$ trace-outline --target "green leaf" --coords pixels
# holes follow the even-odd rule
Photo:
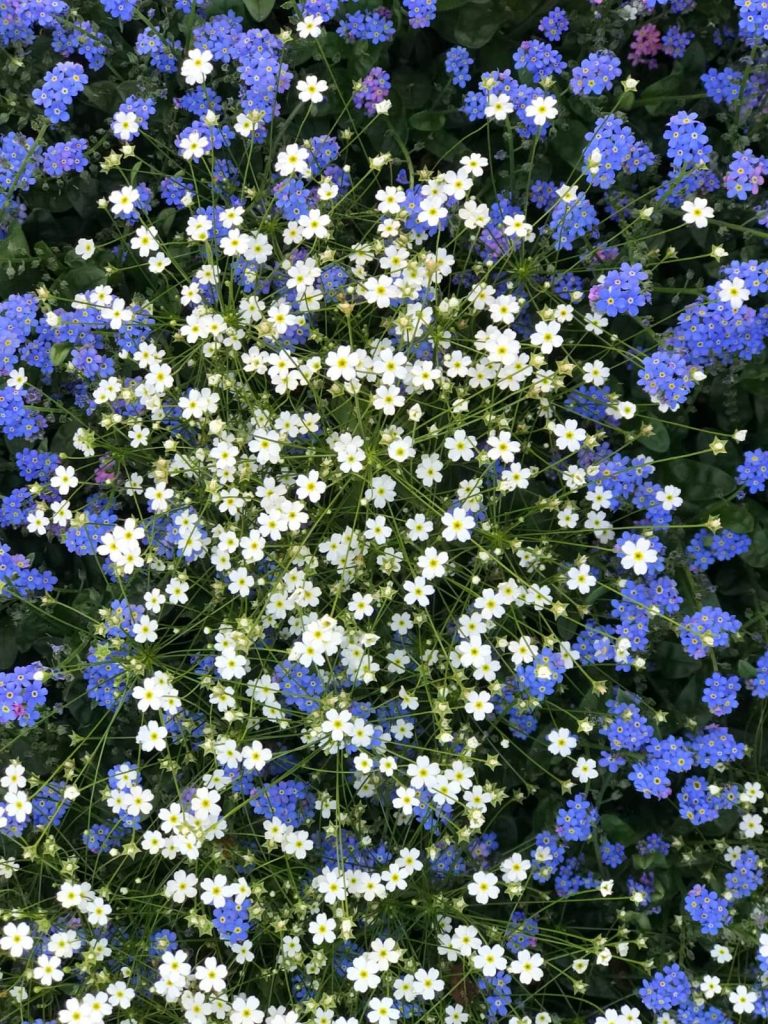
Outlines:
[[[58,297],[70,297],[77,293],[91,288],[104,281],[106,276],[103,268],[94,263],[82,262],[70,270],[64,275],[55,281],[51,288],[52,293]]]
[[[659,642],[654,648],[653,653],[654,663],[663,667],[664,674],[667,679],[674,680],[689,678],[695,670],[693,662],[680,646],[667,641]]]
[[[134,92],[138,83],[131,81],[116,82],[108,80],[96,81],[86,86],[83,95],[90,104],[99,110],[111,114],[127,96]]]
[[[59,366],[64,364],[67,360],[72,350],[72,346],[69,343],[60,342],[52,344],[50,351],[50,360],[53,366]]]
[[[445,115],[436,111],[421,111],[412,115],[409,119],[409,124],[415,129],[422,131],[436,131],[442,128],[445,123]]]
[[[692,679],[685,685],[679,693],[675,701],[675,706],[683,713],[689,716],[694,716],[700,707],[699,695],[700,685],[696,679]]]
[[[714,499],[721,498],[734,489],[734,481],[730,474],[710,464],[699,462],[682,461],[671,464],[670,473],[683,490],[683,497],[688,501],[708,504]]]
[[[19,222],[13,222],[5,239],[0,244],[0,257],[4,262],[9,258],[18,257],[22,257],[30,255],[30,250],[22,227]]]
[[[206,16],[209,17],[220,14],[224,14],[230,11],[241,17],[245,12],[245,8],[243,0],[211,0],[206,5]],[[190,21],[194,22],[194,16],[192,16]]]
[[[244,4],[247,11],[256,22],[262,22],[270,15],[275,5],[275,0],[244,0]]]
[[[679,105],[679,94],[683,91],[684,74],[678,70],[655,82],[646,88],[639,98],[639,102],[653,115],[663,114],[677,110]]]
[[[620,98],[617,105],[617,109],[623,112],[627,112],[633,108],[636,100],[636,94],[633,92],[624,92]]]
[[[5,671],[12,667],[17,653],[17,647],[12,623],[6,616],[0,622],[0,671]]]
[[[443,16],[439,15],[434,24],[437,31],[445,38],[470,49],[477,49],[489,43],[497,33],[504,16],[504,11],[495,11],[492,17],[490,12],[480,11],[471,5],[465,5],[457,15],[450,11]]]
[[[397,69],[392,73],[393,91],[393,104],[396,96],[401,102],[404,108],[420,112],[432,113],[434,86],[433,80],[429,74],[416,71],[410,68],[406,69]]]
[[[558,129],[556,137],[556,144],[557,152],[572,169],[580,168],[582,163],[585,149],[585,135],[590,129],[586,124],[572,117],[568,117],[567,125]]]
[[[96,181],[88,173],[80,175],[76,186],[69,187],[66,194],[70,204],[80,216],[84,219],[92,215],[95,206],[99,195],[99,187]]]
[[[666,857],[659,852],[655,851],[647,854],[634,854],[632,858],[632,862],[635,867],[641,870],[645,871],[649,869],[656,868],[656,869],[665,867],[667,863]]]
[[[640,436],[640,443],[651,451],[661,453],[668,451],[670,444],[670,438],[666,427],[661,421],[651,419],[647,422],[653,427],[653,434],[644,435]]]
[[[166,239],[170,237],[173,224],[177,211],[171,206],[160,212],[155,219],[155,225],[161,238]]]
[[[737,664],[737,670],[739,675],[743,678],[751,679],[757,677],[757,669],[749,662],[744,659],[740,659]]]
[[[724,528],[743,533],[752,533],[755,525],[754,517],[748,508],[743,504],[735,504],[726,500],[716,502],[707,509],[711,514],[719,517]]]
[[[622,818],[614,814],[601,815],[600,821],[601,827],[612,842],[620,842],[626,845],[631,844],[636,838],[637,834],[634,828],[630,825]]]
[[[707,57],[704,48],[699,40],[695,39],[688,47],[685,53],[680,66],[683,71],[687,72],[690,77],[697,77],[707,67]]]
[[[768,567],[768,533],[763,527],[759,527],[754,533],[752,539],[752,544],[749,550],[744,554],[741,557],[746,564],[754,568],[764,568]]]

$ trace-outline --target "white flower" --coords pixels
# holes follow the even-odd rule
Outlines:
[[[504,121],[515,109],[510,97],[506,93],[492,94],[487,97],[484,113],[486,118],[492,118],[499,121]]]
[[[297,497],[301,500],[308,500],[314,504],[320,500],[327,489],[327,484],[320,478],[319,473],[315,470],[310,470],[309,474],[300,474],[296,479]]]
[[[310,175],[310,167],[308,161],[311,153],[305,148],[295,143],[291,143],[278,154],[274,167],[276,172],[284,177],[296,173],[304,177]]]
[[[134,990],[127,986],[124,981],[120,980],[107,985],[107,993],[111,1006],[123,1009],[129,1008],[134,999],[136,994]]]
[[[478,871],[473,874],[473,880],[469,883],[467,888],[468,894],[474,898],[479,904],[486,904],[491,900],[496,900],[500,893],[500,889],[498,885],[498,877],[491,872]]]
[[[350,711],[346,709],[339,710],[341,711],[331,710],[326,712],[325,719],[322,725],[322,731],[329,735],[331,740],[335,742],[342,742],[346,736],[350,736],[352,729],[352,716]]]
[[[484,690],[478,691],[474,690],[467,693],[464,708],[465,712],[471,715],[475,721],[482,721],[489,715],[493,713],[494,707],[488,691]]]
[[[189,85],[202,85],[213,69],[212,58],[212,52],[209,50],[191,49],[182,64],[180,72],[185,81]]]
[[[309,75],[304,79],[300,80],[297,84],[298,97],[301,102],[315,103],[318,104],[324,101],[324,94],[328,88],[327,82],[313,75]]]
[[[742,278],[737,276],[720,282],[718,288],[718,296],[721,302],[728,302],[734,311],[738,311],[741,307],[749,298],[750,294]]]
[[[30,926],[24,921],[18,923],[10,922],[4,926],[2,936],[0,936],[0,948],[14,958],[19,958],[34,946]]]
[[[218,963],[214,957],[207,957],[202,965],[198,965],[195,972],[195,977],[198,983],[200,991],[207,993],[210,992],[224,992],[226,985],[227,969],[225,965]]]
[[[577,739],[566,727],[551,731],[547,736],[548,749],[551,754],[559,756],[569,756],[579,743]]]
[[[257,120],[253,115],[240,112],[236,117],[234,127],[235,132],[244,138],[248,137],[257,129]]]
[[[438,551],[435,547],[429,546],[424,551],[417,559],[417,565],[421,572],[423,578],[428,580],[436,578],[442,578],[445,574],[447,565],[449,561],[448,553],[443,551]]]
[[[597,578],[593,575],[591,567],[586,563],[569,568],[566,580],[566,586],[571,590],[576,590],[583,595],[588,594],[597,582]]]
[[[323,22],[321,15],[307,15],[298,22],[296,26],[297,32],[300,38],[304,39],[311,38],[318,38],[321,34],[321,29]]]
[[[260,1003],[257,997],[238,995],[232,1000],[230,1012],[230,1024],[262,1024],[265,1016],[264,1012],[260,1008]]]
[[[159,244],[157,240],[157,228],[153,227],[141,227],[132,237],[130,242],[131,248],[137,250],[140,257],[144,258],[148,257],[159,248]]]
[[[446,438],[444,443],[448,456],[451,461],[471,461],[474,456],[477,443],[476,437],[467,434],[466,430],[460,429],[455,431],[453,435]]]
[[[602,154],[599,148],[594,147],[587,156],[586,166],[587,164],[587,172],[592,175],[596,175],[599,171],[602,161]]]
[[[441,522],[443,526],[442,537],[447,541],[457,541],[463,544],[470,539],[475,523],[474,517],[460,506],[451,512],[445,512],[441,518]]]
[[[390,1024],[400,1018],[400,1012],[394,1005],[394,1000],[390,997],[379,998],[374,996],[369,1002],[367,1016],[368,1020],[375,1024]]]
[[[404,463],[413,457],[416,453],[415,447],[411,438],[406,436],[393,441],[388,445],[387,452],[388,456],[396,463]]]
[[[309,213],[299,217],[298,224],[304,239],[309,240],[313,238],[323,239],[329,236],[328,226],[331,221],[330,216],[317,209],[310,209]]]
[[[163,253],[155,253],[148,259],[147,268],[151,274],[160,274],[171,265],[171,259]]]
[[[197,160],[204,155],[205,151],[209,148],[209,139],[197,131],[192,131],[189,135],[182,139],[180,143],[180,148],[182,156],[186,159],[191,160]]]
[[[334,943],[336,935],[336,922],[323,913],[319,913],[309,924],[309,932],[312,938],[314,944],[319,945],[326,943]]]
[[[36,964],[33,970],[33,977],[38,983],[46,987],[63,979],[64,973],[60,970],[61,960],[58,956],[49,956],[45,954],[41,954],[37,959]]]
[[[753,838],[764,833],[764,827],[761,815],[756,813],[751,813],[743,816],[740,821],[739,828],[740,832],[747,838]]]
[[[582,369],[583,377],[585,383],[592,384],[599,386],[607,382],[609,378],[609,371],[603,362],[599,360],[585,362]]]
[[[484,203],[478,202],[473,199],[469,199],[459,208],[458,215],[467,228],[471,230],[481,229],[487,225],[490,221],[490,208]],[[508,218],[505,217],[505,225]]]
[[[481,177],[489,164],[488,158],[478,153],[472,153],[468,155],[460,158],[460,166],[468,171],[474,177]]]
[[[435,593],[435,587],[425,581],[424,577],[418,576],[412,581],[408,580],[403,584],[405,604],[410,605],[417,604],[421,607],[428,607],[430,598]]]
[[[554,350],[562,346],[564,339],[560,336],[561,326],[557,321],[539,321],[535,326],[534,332],[529,339],[531,344],[540,349],[543,354],[551,354]]]
[[[166,739],[169,731],[159,722],[152,720],[140,727],[136,739],[142,750],[147,752],[164,750],[166,747]]]
[[[721,944],[717,944],[711,949],[711,954],[717,963],[722,964],[731,962],[733,958],[732,954],[728,948]]]
[[[363,296],[367,302],[374,304],[379,308],[387,308],[391,305],[392,299],[398,296],[400,289],[391,276],[384,274],[377,277],[369,277],[362,286]]]
[[[680,489],[674,485],[666,485],[664,488],[656,492],[655,498],[662,506],[665,511],[671,511],[680,507],[683,503]]]
[[[133,186],[128,185],[109,193],[108,201],[111,205],[111,212],[116,215],[119,214],[128,214],[133,212],[136,203],[140,197],[140,191]]]
[[[132,631],[135,641],[140,644],[148,643],[152,643],[157,640],[158,634],[157,630],[158,622],[143,614],[132,626]]]
[[[76,487],[79,481],[72,466],[59,465],[56,469],[50,480],[50,486],[56,490],[63,496],[65,496]]]
[[[532,118],[535,125],[540,127],[556,117],[558,113],[556,99],[550,95],[536,95],[525,109],[526,116]]]
[[[720,977],[707,974],[703,978],[699,985],[699,987],[705,998],[710,999],[721,993],[722,989]]]
[[[565,420],[564,424],[555,424],[553,428],[553,432],[555,436],[557,448],[572,453],[578,452],[586,438],[586,430],[578,425],[578,421],[570,418]]]
[[[438,226],[442,220],[446,217],[448,212],[447,207],[443,205],[443,196],[437,198],[429,198],[421,202],[417,219],[420,223],[424,223],[431,227]]]
[[[179,868],[174,874],[172,878],[165,883],[165,895],[172,899],[176,903],[182,903],[188,899],[194,898],[197,894],[197,884],[198,880],[196,875]]]
[[[521,883],[526,879],[531,866],[531,861],[522,857],[520,853],[514,853],[509,857],[502,861],[500,866],[502,871],[502,880],[506,883]]]
[[[637,541],[626,540],[622,545],[621,550],[623,556],[621,562],[622,567],[627,570],[631,569],[638,575],[646,575],[649,565],[654,564],[658,559],[657,553],[647,538],[640,537]]]
[[[117,112],[114,116],[111,124],[113,134],[122,141],[129,141],[140,133],[140,125],[138,117],[134,111],[127,111],[125,112]]]
[[[95,254],[95,244],[92,239],[86,238],[80,238],[75,247],[75,252],[81,259],[86,260],[90,259]]]
[[[414,990],[416,994],[426,1001],[430,1001],[435,998],[445,987],[445,983],[439,976],[439,972],[434,968],[426,969],[422,968],[417,970],[414,979]]]
[[[705,228],[710,220],[715,214],[714,209],[708,205],[707,200],[696,196],[693,200],[688,200],[684,201],[681,207],[684,213],[683,222],[687,224],[692,224],[698,228]]]
[[[374,990],[378,987],[381,980],[380,975],[374,968],[370,955],[366,953],[355,958],[352,964],[346,969],[346,976],[348,980],[353,982],[353,987],[356,992],[363,993]]]
[[[543,976],[542,966],[544,962],[543,957],[538,953],[532,953],[528,950],[523,950],[518,952],[515,960],[511,961],[508,968],[513,974],[517,975],[521,984],[526,985],[540,981]]]
[[[574,767],[571,772],[572,776],[580,782],[585,783],[598,777],[597,764],[594,759],[583,757],[579,757]]]
[[[750,1014],[754,1012],[758,997],[758,993],[748,990],[745,985],[738,985],[734,991],[728,994],[728,998],[735,1013],[740,1014],[746,1013]]]
[[[518,238],[527,241],[532,241],[535,237],[533,226],[527,221],[522,213],[505,216],[503,222],[503,233],[509,236]]]

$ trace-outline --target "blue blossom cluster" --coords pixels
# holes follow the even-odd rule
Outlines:
[[[696,884],[687,894],[685,900],[685,907],[688,914],[699,926],[702,933],[708,935],[717,935],[732,919],[732,913],[729,906],[729,902],[701,884]]]
[[[570,81],[570,88],[575,95],[601,95],[611,88],[612,84],[621,75],[621,64],[617,56],[609,51],[592,53],[573,69]]]
[[[696,532],[686,548],[691,569],[696,572],[704,572],[718,561],[725,561],[744,554],[750,549],[752,541],[748,535],[725,529],[713,534],[707,530],[701,530]]]
[[[32,98],[35,103],[43,108],[44,115],[54,124],[70,120],[69,108],[77,96],[85,89],[89,79],[82,65],[71,61],[59,63],[45,75],[42,86],[33,90]]]
[[[741,688],[741,683],[738,676],[725,676],[720,673],[715,673],[706,679],[702,699],[713,714],[719,717],[730,713],[738,707],[738,694]]]
[[[471,81],[471,67],[475,63],[469,52],[465,47],[456,46],[450,48],[445,55],[445,68],[453,84],[460,87],[466,86]]]
[[[0,724],[14,723],[21,727],[33,726],[41,717],[40,709],[44,706],[48,692],[43,684],[44,676],[42,665],[37,662],[6,673],[0,673]]]
[[[632,314],[650,302],[650,297],[643,287],[644,283],[648,280],[648,275],[640,263],[632,263],[624,262],[615,270],[601,276],[592,291],[593,302],[596,310],[612,318],[625,313]]]

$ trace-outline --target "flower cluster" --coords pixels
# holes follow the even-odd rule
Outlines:
[[[388,7],[310,0],[259,28],[244,14],[110,0],[84,20],[57,0],[7,31],[18,49],[48,46],[68,59],[45,73],[0,147],[6,256],[24,266],[0,300],[0,420],[11,484],[0,501],[0,610],[9,634],[8,669],[0,673],[0,858],[2,986],[15,1020],[64,1024],[365,1024],[425,1019],[436,1024],[724,1024],[768,1015],[764,795],[757,735],[768,693],[764,611],[738,599],[734,579],[768,562],[764,511],[756,500],[768,477],[759,429],[732,426],[735,380],[761,381],[768,331],[763,158],[748,121],[765,12],[747,1],[728,13],[729,65],[706,71],[705,102],[739,108],[730,131],[716,132],[706,103],[639,91],[627,63],[697,60],[687,2],[596,5],[585,38],[570,40],[570,13],[557,6],[540,16],[537,33],[509,48],[511,67],[484,68],[481,48],[452,44],[438,62],[467,138],[452,150],[406,147],[400,77],[381,49],[408,23],[408,39],[444,18],[429,0]],[[89,227],[56,255],[42,213],[23,219],[39,180],[62,203],[71,184]],[[696,403],[706,387],[723,389],[717,430],[698,419]],[[660,106],[655,135],[635,111]],[[339,54],[360,56],[354,76],[338,69]],[[118,87],[102,89],[116,66],[132,69]]]

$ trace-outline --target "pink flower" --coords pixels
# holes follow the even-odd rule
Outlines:
[[[661,49],[661,36],[657,27],[652,24],[646,24],[635,30],[630,48],[629,59],[633,66],[644,64],[651,68],[655,68],[657,64],[655,57]]]

